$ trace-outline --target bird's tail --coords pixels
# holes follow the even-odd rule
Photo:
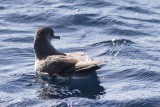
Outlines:
[[[106,63],[108,61],[104,60],[99,60],[101,61],[93,61],[93,63],[97,64]]]
[[[93,68],[97,69],[102,68],[96,64],[99,64],[104,63],[108,61],[91,61],[85,62],[87,61],[82,61],[78,63],[77,63],[75,67],[75,71],[79,71],[88,69]]]

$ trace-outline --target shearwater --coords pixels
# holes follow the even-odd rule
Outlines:
[[[49,27],[41,27],[37,29],[34,40],[34,44],[35,60],[35,72],[36,72],[41,75],[48,75],[48,77],[52,78],[58,75],[64,77],[70,77],[74,76],[79,77],[84,77],[89,75],[94,71],[100,68],[101,67],[96,64],[98,64],[106,62],[107,61],[95,61],[89,56],[83,52],[64,53],[57,51],[51,43],[51,40],[54,39],[60,39],[60,37],[59,36],[55,36],[54,33],[53,29]]]

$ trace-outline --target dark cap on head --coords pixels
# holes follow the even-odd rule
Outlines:
[[[51,39],[53,38],[54,39],[60,39],[60,37],[59,36],[55,36],[54,33],[53,29],[49,27],[41,27],[37,29],[36,34],[36,38],[47,38],[47,37]]]
[[[52,28],[48,27],[41,27],[37,29],[36,34],[34,40],[34,49],[36,56],[38,59],[42,59],[46,57],[46,56],[58,54],[60,53],[53,47],[51,43],[51,39],[60,39],[60,38],[59,36],[55,36],[54,34],[54,30],[53,32]]]

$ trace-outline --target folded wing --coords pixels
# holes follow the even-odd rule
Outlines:
[[[66,53],[66,56],[62,55],[55,55],[49,56],[45,59],[40,61],[42,63],[36,64],[40,66],[38,66],[38,70],[42,72],[46,72],[48,73],[51,78],[53,76],[51,75],[58,74],[64,77],[69,76],[86,76],[88,75],[95,70],[100,68],[97,64],[103,63],[106,61],[94,61],[91,57],[86,54],[82,52],[75,52],[73,53]]]

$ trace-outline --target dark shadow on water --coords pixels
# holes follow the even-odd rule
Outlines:
[[[37,93],[39,94],[38,97],[44,99],[61,99],[71,97],[83,97],[93,99],[98,99],[100,96],[101,95],[105,94],[105,91],[103,87],[101,86],[100,85],[100,80],[99,82],[98,77],[96,73],[97,72],[93,72],[93,74],[87,77],[78,79],[70,79],[67,81],[64,79],[51,79],[43,78],[41,77],[37,78],[37,83],[38,81],[41,85],[40,89]]]

